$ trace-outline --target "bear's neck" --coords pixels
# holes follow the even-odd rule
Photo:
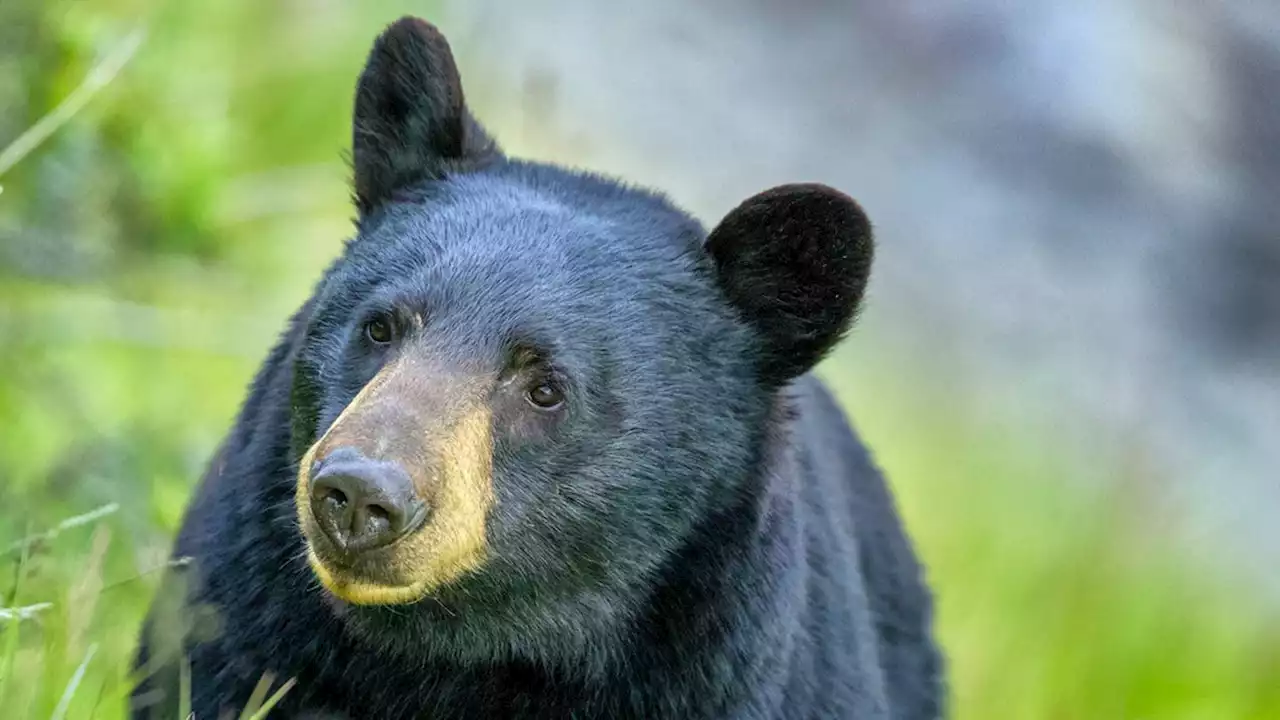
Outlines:
[[[712,709],[717,714],[733,714],[747,698],[734,696],[747,688],[755,711],[761,701],[782,703],[787,679],[813,649],[802,629],[808,616],[805,530],[797,504],[804,494],[798,486],[803,449],[792,442],[790,398],[781,397],[762,433],[762,461],[754,475],[745,479],[736,503],[704,521],[682,552],[668,565],[669,569],[636,627],[632,658],[617,679],[632,691],[659,693],[666,703],[677,702],[690,717]]]

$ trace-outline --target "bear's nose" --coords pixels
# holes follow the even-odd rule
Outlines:
[[[310,497],[312,513],[322,531],[339,550],[353,554],[385,546],[416,529],[425,520],[427,505],[416,497],[411,479],[399,462],[369,459],[354,448],[337,448],[313,466]]]

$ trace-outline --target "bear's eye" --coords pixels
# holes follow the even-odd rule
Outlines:
[[[554,384],[548,381],[544,381],[533,386],[526,391],[526,397],[529,402],[536,407],[543,410],[550,410],[558,408],[564,401],[564,396],[562,390]]]
[[[384,315],[377,315],[366,322],[364,328],[365,335],[372,342],[376,344],[383,344],[390,343],[393,338],[393,327],[389,318]]]

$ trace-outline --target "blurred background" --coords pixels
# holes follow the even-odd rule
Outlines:
[[[472,107],[510,153],[588,167],[661,188],[709,225],[750,194],[783,181],[825,181],[860,199],[878,228],[879,252],[867,309],[857,332],[822,369],[885,466],[938,596],[938,631],[948,654],[954,718],[1280,718],[1280,277],[1280,5],[1146,0],[1021,1],[650,0],[644,3],[531,0],[346,1],[0,0],[0,706],[4,717],[123,717],[131,645],[188,496],[275,336],[351,231],[345,156],[354,80],[375,33],[404,12],[437,21],[456,48]]]

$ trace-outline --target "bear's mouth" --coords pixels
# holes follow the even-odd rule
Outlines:
[[[486,548],[482,546],[434,542],[422,544],[420,536],[407,538],[405,542],[356,554],[347,553],[334,546],[318,528],[308,512],[302,511],[300,526],[309,567],[325,591],[336,598],[352,605],[403,605],[417,602],[480,568],[486,558]]]
[[[406,538],[405,542],[358,553],[344,552],[319,531],[309,513],[303,511],[301,527],[309,568],[326,592],[351,605],[401,605],[414,603],[475,570],[484,562],[485,550],[474,546],[414,542],[421,537]]]

